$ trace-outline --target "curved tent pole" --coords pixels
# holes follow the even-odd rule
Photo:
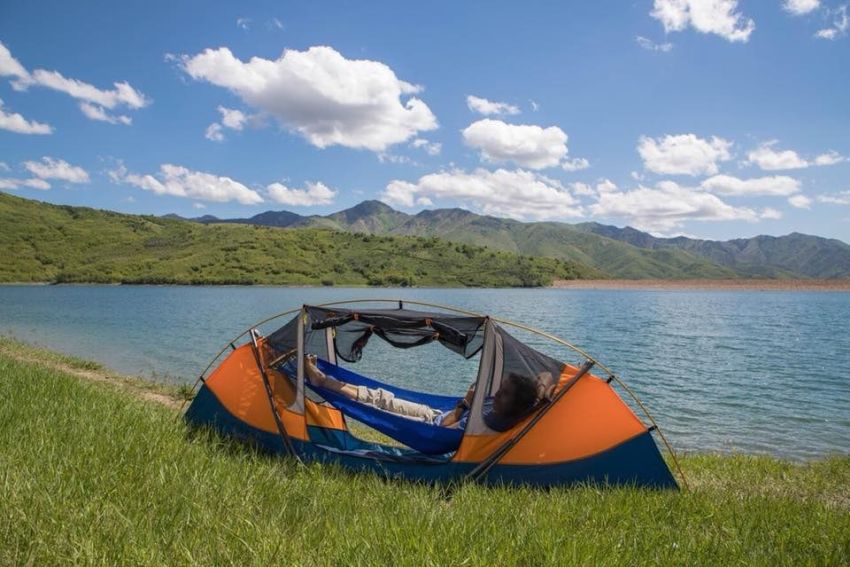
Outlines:
[[[687,481],[681,468],[676,454],[651,414],[639,399],[612,370],[582,349],[558,337],[544,331],[513,321],[490,316],[491,320],[536,334],[568,348],[572,350],[604,371],[609,375],[610,379],[616,381],[629,395],[634,400],[658,433],[671,456],[687,490]],[[280,313],[258,322],[247,330],[241,333],[222,348],[200,375],[193,386],[191,393],[195,391],[199,383],[203,381],[206,373],[220,356],[239,339],[250,332],[254,328],[273,320],[300,311],[301,307]],[[456,307],[426,302],[405,299],[403,303],[427,307],[432,307],[476,317],[485,317],[485,315]],[[319,307],[325,307],[355,303],[395,303],[402,306],[401,300],[391,299],[363,298],[359,299],[336,301],[315,305]],[[183,402],[180,413],[181,414],[188,399]]]

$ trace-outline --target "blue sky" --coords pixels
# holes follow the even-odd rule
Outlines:
[[[5,2],[0,9],[0,190],[34,199],[137,213],[245,217],[270,209],[321,215],[378,198],[403,211],[458,206],[482,213],[528,220],[591,221],[639,227],[657,234],[723,239],[797,231],[850,241],[850,37],[847,5],[839,0],[642,0],[630,2],[431,2],[413,6],[395,3]]]

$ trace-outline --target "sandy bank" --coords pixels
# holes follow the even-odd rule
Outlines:
[[[570,289],[631,289],[676,290],[688,289],[701,290],[736,290],[767,291],[850,291],[850,279],[818,280],[731,279],[717,280],[704,279],[682,280],[646,279],[644,280],[556,280],[551,287]]]

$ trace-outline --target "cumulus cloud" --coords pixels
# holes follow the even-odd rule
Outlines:
[[[804,15],[817,9],[820,5],[820,0],[785,0],[783,3],[783,8],[792,15]]]
[[[669,135],[656,139],[643,136],[639,139],[637,149],[644,163],[645,168],[656,173],[689,175],[693,176],[702,175],[712,175],[718,172],[718,162],[731,160],[730,150],[732,142],[715,136],[708,140],[700,138],[693,134],[683,134],[681,135]]]
[[[458,202],[468,208],[487,214],[539,220],[568,218],[580,216],[583,212],[576,198],[556,180],[523,169],[513,170],[498,169],[493,172],[480,168],[470,172],[456,169],[448,171],[429,174],[422,177],[415,183],[394,179],[386,187],[380,198],[387,203],[407,207],[430,204],[443,200]]]
[[[39,135],[51,134],[53,130],[51,126],[47,124],[25,119],[21,114],[12,112],[6,112],[3,108],[3,102],[0,98],[0,129],[2,129],[17,133],[28,134],[41,134]]]
[[[217,109],[222,118],[220,123],[213,123],[209,125],[205,133],[205,137],[210,140],[219,142],[225,139],[223,128],[227,128],[239,131],[243,130],[245,124],[251,121],[258,125],[261,121],[260,117],[247,115],[243,112],[237,109],[230,109],[223,106],[218,106]]]
[[[132,124],[132,119],[125,115],[112,116],[105,111],[102,107],[85,102],[80,102],[80,108],[84,115],[93,120],[106,122],[113,124],[121,124],[128,125]]]
[[[468,95],[466,99],[467,105],[470,110],[486,116],[493,115],[516,115],[520,113],[520,109],[516,106],[507,103],[490,101],[490,100],[472,95]],[[533,104],[534,111],[536,105]]]
[[[830,11],[833,18],[832,26],[828,28],[822,29],[816,32],[815,36],[821,39],[834,40],[845,35],[850,27],[850,16],[848,16],[847,5],[844,5]]]
[[[222,131],[222,126],[218,123],[211,123],[207,128],[205,132],[205,138],[214,141],[219,142],[224,141],[225,137]]]
[[[336,145],[382,152],[392,145],[408,141],[420,132],[437,129],[437,120],[427,105],[413,94],[421,92],[421,87],[398,79],[391,68],[379,61],[347,59],[331,47],[317,46],[304,51],[286,50],[276,61],[255,57],[246,62],[237,59],[228,48],[208,49],[197,55],[180,57],[181,68],[193,79],[206,81],[224,88],[239,96],[245,104],[276,118],[283,127],[298,132],[312,144],[321,148]]]
[[[40,162],[34,161],[27,161],[23,163],[24,167],[32,174],[41,179],[55,179],[77,184],[82,183],[87,183],[90,181],[89,174],[82,168],[78,166],[74,166],[63,160],[44,156]]]
[[[278,203],[291,206],[303,206],[324,205],[331,204],[338,192],[319,182],[308,182],[305,189],[291,189],[280,183],[272,183],[266,188],[270,199]]]
[[[706,190],[726,195],[743,196],[785,196],[793,194],[800,190],[800,181],[787,176],[770,176],[743,180],[729,175],[716,175],[703,181],[700,186]]]
[[[590,163],[587,159],[583,158],[574,158],[572,159],[566,159],[561,165],[562,169],[569,172],[577,171],[589,168],[590,167]]]
[[[555,126],[544,128],[534,125],[515,125],[492,119],[483,119],[472,124],[462,131],[463,138],[466,144],[480,150],[482,160],[495,163],[511,161],[521,166],[536,169],[557,166],[567,154],[567,135],[559,128]]]
[[[8,49],[0,42],[0,76],[13,77],[12,86],[19,91],[25,91],[32,86],[38,86],[62,92],[81,102],[80,109],[90,119],[114,123],[129,124],[130,120],[127,116],[110,117],[104,109],[114,109],[121,106],[137,110],[150,104],[150,100],[143,94],[135,89],[127,82],[115,82],[112,89],[104,90],[79,80],[65,77],[57,71],[37,69],[31,73],[13,57]]]
[[[249,205],[258,204],[264,202],[263,198],[255,191],[228,177],[216,175],[204,172],[193,171],[181,166],[170,164],[162,164],[157,175],[129,173],[123,165],[108,173],[113,181],[132,185],[159,195],[169,195],[206,201],[219,202],[237,201],[242,204]]]
[[[817,196],[817,201],[824,203],[842,205],[850,205],[850,190],[842,191],[838,193],[832,194],[825,194]]]
[[[652,188],[643,186],[627,191],[612,190],[599,193],[599,197],[596,203],[590,206],[590,210],[594,215],[605,218],[620,218],[639,228],[652,231],[669,232],[682,226],[685,221],[720,221],[735,220],[756,221],[764,215],[751,208],[731,206],[716,196],[694,188],[683,187],[672,181],[662,181]]]
[[[431,156],[435,156],[440,154],[442,149],[442,144],[438,142],[431,142],[425,139],[421,138],[417,138],[410,143],[411,147],[424,150],[427,154]]]
[[[809,209],[812,202],[811,198],[801,194],[791,196],[788,200],[789,204],[796,208]]]
[[[5,190],[16,189],[22,187],[32,188],[42,190],[48,190],[51,186],[47,181],[37,178],[24,179],[8,178],[0,178],[0,189],[7,189]]]
[[[731,42],[747,42],[755,27],[754,21],[737,11],[738,5],[737,0],[654,0],[654,6],[650,15],[661,22],[666,32],[681,31],[690,26],[702,33],[712,33],[718,35]]]
[[[847,160],[835,151],[830,151],[819,155],[811,160],[806,160],[793,150],[779,150],[775,149],[777,141],[773,140],[764,143],[754,150],[748,153],[747,163],[758,165],[762,170],[781,170],[806,168],[812,166],[819,166],[832,165]]]
[[[649,39],[642,36],[636,36],[636,43],[643,49],[654,52],[664,52],[662,53],[670,52],[673,48],[673,44],[668,42],[662,43],[657,43]]]

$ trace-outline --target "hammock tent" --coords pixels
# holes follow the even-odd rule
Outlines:
[[[390,308],[344,308],[336,304],[302,307],[286,324],[264,337],[253,327],[226,346],[199,377],[200,386],[184,417],[191,425],[211,427],[221,433],[300,460],[333,462],[350,469],[373,471],[383,475],[427,482],[448,482],[470,479],[489,484],[565,485],[582,482],[669,488],[678,487],[651,434],[658,427],[645,425],[612,388],[612,380],[625,387],[612,372],[604,379],[590,373],[592,366],[608,369],[568,343],[521,325],[450,308],[408,301],[408,305],[427,306],[428,311],[409,309],[400,300]],[[461,398],[421,393],[382,383],[340,366],[340,362],[356,363],[374,336],[402,350],[436,342],[464,358],[480,357],[473,398],[464,428],[443,427],[405,417],[355,401],[328,389],[312,386],[305,378],[305,354],[316,354],[321,371],[346,383],[388,390],[398,397],[445,411],[454,408]],[[488,404],[510,374],[533,377],[541,395],[537,404],[512,422],[494,429]],[[507,332],[510,325],[537,333],[569,347],[583,357],[578,365],[563,363],[528,346]],[[357,420],[401,443],[404,447],[364,441],[349,432],[347,418]],[[211,372],[213,365],[227,354]]]

